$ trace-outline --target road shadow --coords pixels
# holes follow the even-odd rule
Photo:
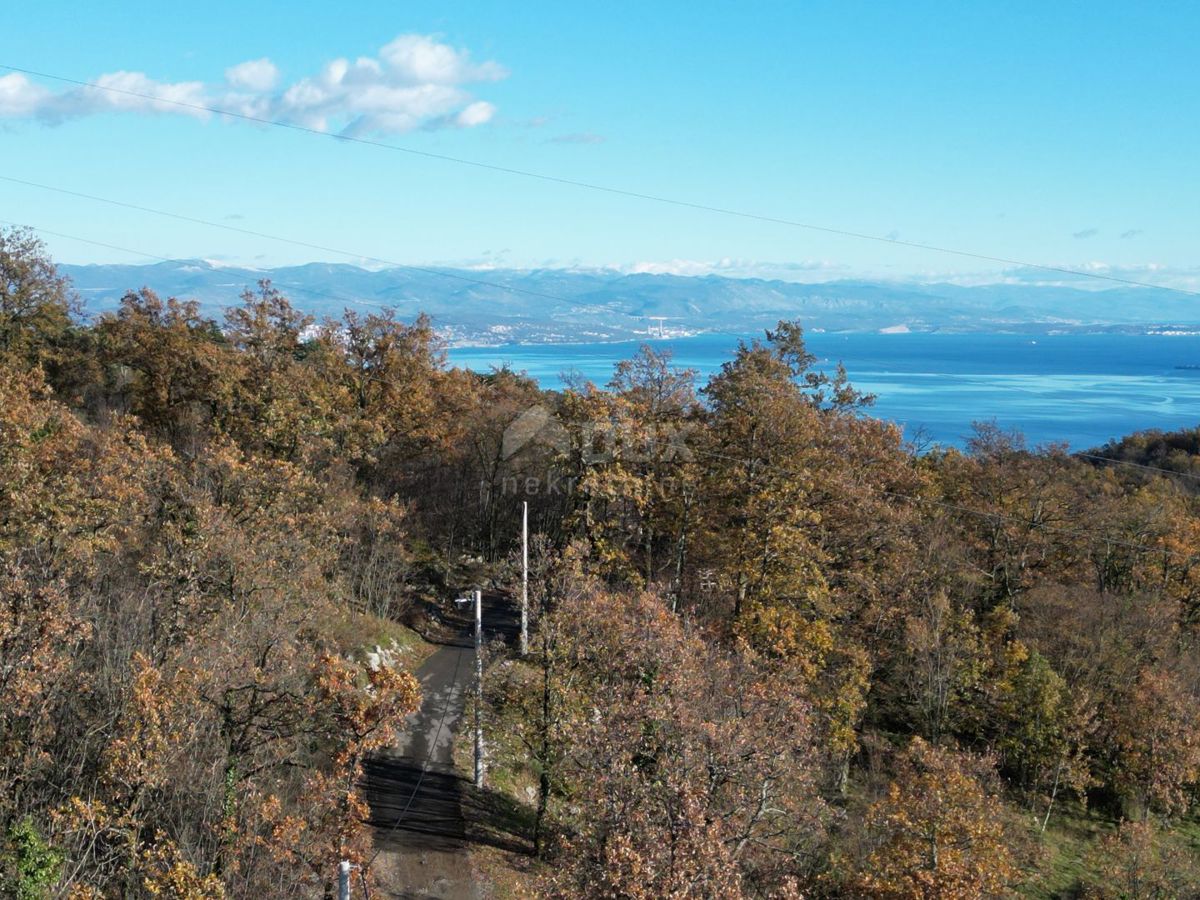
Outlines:
[[[408,623],[425,641],[438,646],[472,648],[474,640],[474,612],[470,604],[455,604],[451,598],[436,600],[426,598],[416,601],[417,615],[412,616]],[[485,589],[483,597],[483,619],[485,644],[501,638],[509,647],[516,647],[519,639],[520,621],[519,608],[514,600],[505,592]],[[471,589],[463,589],[454,596],[471,596]]]
[[[376,830],[376,844],[380,847],[449,851],[460,849],[468,838],[463,814],[466,779],[452,772],[440,771],[405,758],[374,757],[364,765],[364,786],[370,799],[371,824]]]
[[[512,853],[532,855],[534,851],[533,838],[533,813],[529,808],[518,803],[505,794],[485,788],[476,790],[472,782],[467,782],[462,800],[468,841],[474,844],[490,846]]]

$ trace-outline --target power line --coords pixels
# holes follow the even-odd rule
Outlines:
[[[914,504],[928,505],[972,516],[1027,526],[1033,530],[1086,539],[1095,544],[1103,543],[1107,546],[1115,546],[1148,553],[1160,553],[1191,562],[1197,558],[1197,554],[1186,554],[1163,547],[1154,547],[1129,541],[1099,537],[1093,532],[1088,532],[1037,523],[1021,517],[995,512],[982,511],[960,505],[888,491],[879,491],[882,495]]]
[[[1200,474],[1179,471],[1135,462],[1128,460],[1116,459],[1096,454],[1080,452],[1073,454],[1078,457],[1117,465],[1121,465],[1166,475],[1200,481]]]
[[[120,208],[213,228],[340,256],[355,260],[371,262],[415,271],[464,283],[498,289],[506,292],[564,303],[574,302],[571,298],[495,281],[468,276],[433,268],[413,265],[394,260],[288,237],[147,206],[6,175],[0,175],[0,181],[86,200]],[[352,303],[365,303],[391,309],[387,304],[373,304],[294,286],[295,291]],[[166,261],[173,261],[166,257],[113,247],[117,249]],[[66,236],[71,239],[102,246],[109,246],[99,242]],[[620,280],[620,275],[611,281]]]
[[[177,259],[66,233],[27,224],[0,219],[0,225],[28,229],[38,233],[99,247],[166,262],[178,262]],[[396,306],[375,302],[341,296],[296,285],[284,285],[288,290],[342,302],[376,307],[386,310],[393,310]]]
[[[90,245],[118,251],[161,261],[172,262],[177,261],[168,257],[82,237],[55,231],[23,223],[0,219],[0,224],[16,228],[33,230],[41,234],[45,234]]]
[[[417,781],[407,802],[386,832],[389,837],[396,832],[410,811],[414,802],[419,794],[432,762],[433,753],[445,725],[453,698],[453,692],[449,691],[443,703],[437,726],[432,737],[427,743],[427,749]],[[456,656],[454,672],[451,678],[451,684],[457,685],[463,655],[460,651]],[[382,852],[382,848],[377,845],[374,853],[364,867],[367,871]]]
[[[910,503],[934,506],[967,515],[1020,524],[1048,532],[1088,539],[1110,545],[1148,553],[1165,553],[1170,556],[1194,562],[1195,554],[1191,556],[1163,547],[1153,547],[1115,539],[1100,539],[1095,535],[1077,530],[1034,523],[1017,516],[1012,516],[996,512],[973,509],[969,506],[945,502],[924,497],[914,497],[909,494],[879,490],[874,492],[881,496],[901,500]],[[86,244],[90,244],[154,259],[161,259],[172,262],[169,258],[158,256],[154,253],[149,253],[85,238],[44,229],[34,229],[43,234],[51,234],[59,238],[82,241]],[[1117,460],[1091,454],[1074,454],[1077,456],[1124,464],[1142,469],[1148,469],[1170,475],[1181,475],[1185,478],[1198,478],[1198,476],[1187,473],[1173,472],[1169,469],[1161,469],[1143,464]],[[747,458],[692,448],[687,448],[690,453],[732,462],[749,463],[757,462]],[[766,467],[783,474],[799,475],[796,469],[788,469],[768,463]],[[21,227],[19,223],[0,220],[0,224]],[[420,780],[424,780],[424,769]],[[412,804],[411,798],[408,805]]]
[[[567,298],[547,293],[432,268],[412,265],[394,260],[367,255],[301,240],[289,238],[173,212],[12,177],[0,174],[0,180],[12,183],[154,215],[269,240],[358,260],[407,269],[478,286],[492,287],[514,293],[562,302],[570,302]]]
[[[1179,471],[1135,462],[1127,460],[1113,458],[1081,451],[1071,453],[1073,457],[1107,463],[1116,466],[1125,466],[1151,472],[1193,480],[1200,481],[1200,474]],[[1003,385],[1004,390],[1024,393],[1041,398],[1044,393],[1011,385]]]
[[[1200,292],[1155,284],[1108,274],[1037,263],[977,252],[861,232],[648,193],[438,153],[363,137],[333,133],[294,123],[91,82],[0,63],[0,69],[77,86],[288,130],[408,154],[414,156],[525,178],[699,211],[797,228],[843,237],[945,254],[982,261],[1110,282],[1130,286],[1153,288],[1193,296],[1200,296]]]
[[[963,514],[995,521],[1003,521],[1028,527],[1034,530],[1086,539],[1095,544],[1103,543],[1108,546],[1116,546],[1148,553],[1160,553],[1192,563],[1200,554],[1186,554],[1164,547],[1154,547],[1120,539],[1101,538],[1094,533],[1033,522],[1028,519],[1004,513],[979,510],[958,504],[905,494],[868,486],[867,489],[880,496],[915,504],[936,507]],[[687,451],[693,454],[745,464],[753,464],[760,461],[688,447]],[[796,476],[811,474],[773,464],[767,463],[762,467],[782,474]]]
[[[0,179],[128,208],[240,232],[289,243],[298,243],[285,238],[176,214],[20,180],[0,175]],[[173,258],[21,223],[0,219],[0,223],[8,226],[29,228],[43,234],[167,262],[177,262]],[[1156,467],[1125,460],[1114,459],[1084,452],[1075,452],[1073,456],[1199,481],[1200,475]],[[336,295],[296,285],[284,285],[288,290],[342,302],[372,306],[387,310],[396,309],[392,305]],[[483,284],[506,290],[521,290],[501,283],[478,281]],[[372,258],[326,248],[318,248],[363,259]],[[1010,386],[1006,389],[1037,395],[1034,391]],[[565,303],[566,298],[549,295],[542,295]],[[751,461],[732,457],[722,457],[732,461],[745,462]],[[424,269],[418,269],[435,274],[450,274]],[[301,246],[318,247],[300,241]]]

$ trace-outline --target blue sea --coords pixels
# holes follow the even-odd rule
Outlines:
[[[826,368],[843,361],[856,388],[878,395],[872,414],[901,424],[910,438],[919,433],[942,444],[960,445],[970,436],[973,421],[989,421],[1022,431],[1031,445],[1064,441],[1074,449],[1087,449],[1134,431],[1153,428],[1168,430],[1200,425],[1200,369],[1177,368],[1200,365],[1200,335],[1073,335],[808,333],[808,346]],[[545,388],[562,387],[564,374],[577,373],[601,385],[609,381],[614,363],[635,353],[640,342],[516,345],[454,348],[450,353],[451,363],[483,372],[505,364],[536,379]],[[657,348],[671,348],[677,366],[698,369],[700,383],[730,357],[742,335],[707,334],[686,338],[646,341]]]

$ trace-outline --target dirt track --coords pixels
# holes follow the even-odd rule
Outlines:
[[[464,810],[476,819],[487,815],[487,805],[475,790],[468,775],[455,770],[453,758],[454,741],[460,730],[466,698],[475,674],[471,617],[446,609],[447,624],[459,634],[438,648],[416,672],[422,686],[422,705],[392,748],[370,759],[365,766],[365,792],[370,805],[378,855],[372,867],[388,898],[452,898],[456,900],[474,900],[481,895],[473,881],[466,847],[473,841],[497,842],[484,837],[477,822],[467,823]],[[496,594],[485,597],[485,641],[501,634],[510,639],[514,630],[512,611]]]

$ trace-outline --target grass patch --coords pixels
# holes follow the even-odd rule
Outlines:
[[[377,648],[389,651],[397,662],[409,671],[415,671],[436,648],[413,629],[399,622],[370,614],[347,611],[342,620],[335,624],[333,638],[343,653],[360,660]]]
[[[1075,896],[1080,883],[1089,872],[1088,856],[1093,846],[1099,839],[1115,830],[1117,824],[1109,817],[1101,815],[1079,803],[1059,801],[1045,831],[1042,835],[1033,830],[1032,840],[1039,855],[1036,872],[1021,889],[1022,896],[1044,900]]]
[[[470,860],[475,883],[481,887],[481,895],[496,900],[520,900],[537,896],[536,886],[540,862],[531,856],[488,846],[471,847]]]
[[[1117,829],[1118,823],[1110,817],[1099,814],[1078,803],[1064,803],[1054,814],[1045,833],[1039,836],[1035,831],[1032,837],[1040,853],[1036,872],[1021,888],[1021,896],[1042,900],[1077,897],[1091,875],[1090,858],[1097,842]],[[1200,858],[1200,819],[1192,817],[1173,823],[1158,835],[1164,847],[1170,846],[1195,858]]]

